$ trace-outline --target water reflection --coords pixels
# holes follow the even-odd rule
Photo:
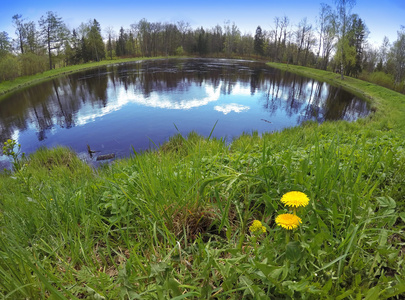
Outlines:
[[[214,110],[221,112],[225,115],[229,114],[227,113],[234,112],[239,113],[251,109],[249,108],[251,107],[234,103],[233,103],[229,104],[223,105],[218,105],[214,107]]]
[[[148,148],[152,141],[158,145],[176,132],[173,123],[182,125],[183,133],[194,130],[202,134],[209,133],[215,121],[219,120],[215,135],[233,137],[250,130],[271,131],[297,125],[306,120],[315,120],[319,122],[342,119],[351,121],[368,113],[368,104],[338,88],[293,74],[269,68],[260,63],[230,60],[213,60],[189,59],[187,60],[163,60],[107,66],[51,80],[23,90],[0,102],[0,141],[10,138],[16,139],[23,145],[23,151],[29,153],[42,145],[51,146],[58,144],[70,146],[79,152],[84,150],[87,143],[92,143],[93,147],[116,152],[127,155],[131,145],[137,144],[136,150]]]

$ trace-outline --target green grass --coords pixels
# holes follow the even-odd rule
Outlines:
[[[402,117],[405,115],[405,95],[369,82],[364,81],[350,77],[347,77],[343,80],[340,79],[340,74],[336,74],[331,72],[309,68],[298,66],[275,63],[266,63],[270,66],[287,71],[296,73],[303,76],[309,77],[332,84],[332,85],[339,86],[348,91],[366,100],[370,101],[372,105],[372,110],[376,112],[373,116],[377,117],[377,122],[382,122],[384,123],[405,135],[405,118]]]
[[[332,81],[368,97],[376,111],[368,117],[351,123],[343,121],[318,124],[309,122],[300,127],[260,136],[256,133],[242,135],[229,146],[221,139],[203,138],[194,133],[186,137],[176,135],[157,151],[139,153],[93,170],[67,148],[42,149],[31,155],[17,172],[0,174],[0,294],[9,299],[84,299],[384,299],[400,299],[405,292],[405,237],[404,233],[405,217],[405,145],[401,112],[405,104],[404,96],[370,84],[347,78],[344,82]],[[309,205],[296,211],[303,221],[297,230],[289,231],[275,225],[275,216],[288,211],[280,202],[282,194],[294,190],[305,192],[310,199]],[[297,71],[329,81],[336,79],[334,74],[293,67]],[[252,235],[248,228],[254,219],[262,221],[268,232],[259,236]]]

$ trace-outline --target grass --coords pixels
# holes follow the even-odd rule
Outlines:
[[[403,135],[405,132],[405,118],[402,117],[405,115],[405,106],[404,102],[405,96],[402,94],[382,87],[375,84],[350,77],[345,77],[345,80],[340,80],[340,74],[336,74],[331,72],[298,66],[275,63],[266,63],[270,66],[281,69],[285,71],[293,72],[303,76],[309,77],[332,84],[332,85],[339,86],[348,91],[358,96],[371,102],[373,111],[374,111],[379,123],[381,121],[390,126],[397,131],[400,131]]]
[[[305,72],[305,76],[320,77],[366,95],[376,108],[369,117],[350,123],[343,121],[318,124],[309,121],[302,126],[260,136],[256,133],[242,135],[229,146],[222,139],[204,138],[192,133],[186,137],[177,135],[156,151],[139,153],[94,170],[80,160],[67,148],[41,149],[32,155],[14,172],[0,174],[0,294],[10,299],[300,299],[400,299],[405,292],[405,237],[404,233],[405,217],[405,160],[403,122],[401,116],[405,103],[404,96],[370,84],[347,78],[342,84],[333,74],[289,66],[288,71]],[[290,231],[277,226],[274,221],[277,215],[289,212],[280,201],[283,194],[294,190],[304,192],[310,198],[310,204],[296,211],[303,221],[298,229]],[[261,220],[267,233],[255,235],[248,230],[254,220]]]

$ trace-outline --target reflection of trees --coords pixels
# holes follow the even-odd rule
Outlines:
[[[75,126],[75,117],[84,104],[90,102],[93,107],[102,107],[107,105],[107,94],[106,94],[108,79],[105,75],[105,70],[98,70],[98,75],[94,77],[89,71],[79,75],[73,75],[52,80],[26,89],[13,95],[0,103],[0,140],[4,140],[11,137],[16,130],[23,131],[28,128],[29,124],[33,124],[37,131],[37,136],[40,141],[46,139],[47,132],[56,125],[65,128],[70,128]]]
[[[339,88],[327,85],[327,84],[293,74],[278,71],[276,75],[269,78],[266,82],[266,92],[263,96],[263,108],[272,115],[280,108],[284,109],[288,116],[298,115],[298,124],[308,120],[314,120],[321,122],[328,120],[337,120],[342,119],[351,121],[368,113],[368,107],[366,102],[354,97],[349,93]]]
[[[140,93],[146,98],[150,96],[152,92],[163,93],[172,92],[181,93],[186,92],[194,85],[211,85],[216,91],[219,87],[222,94],[231,94],[236,85],[250,87],[250,94],[254,94],[263,91],[263,108],[272,115],[280,108],[284,109],[289,116],[299,114],[299,122],[311,119],[319,121],[341,119],[351,120],[366,113],[366,104],[341,90],[313,80],[289,73],[264,67],[262,63],[250,62],[241,62],[226,60],[212,60],[190,59],[188,60],[153,60],[140,63],[114,65],[86,71],[68,76],[48,81],[16,93],[0,103],[0,139],[4,140],[10,137],[15,130],[24,131],[31,123],[36,127],[38,139],[42,140],[46,139],[47,133],[56,125],[65,128],[72,128],[78,123],[79,111],[85,107],[95,110],[108,106],[108,89],[116,90],[120,87]]]
[[[234,86],[239,82],[249,82],[251,76],[249,67],[245,66],[244,68],[239,64],[228,61],[208,61],[195,59],[197,60],[182,60],[174,62],[165,60],[163,61],[146,61],[141,64],[134,64],[133,68],[129,69],[128,65],[122,65],[111,67],[110,77],[112,73],[119,75],[114,77],[115,84],[119,84],[125,87],[126,91],[130,87],[138,93],[142,93],[145,98],[149,97],[152,92],[157,92],[188,91],[192,84],[201,86],[206,84],[212,86],[215,90],[221,86],[221,94],[228,94],[232,93]],[[256,62],[252,64],[258,65]]]

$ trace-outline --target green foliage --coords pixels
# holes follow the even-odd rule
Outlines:
[[[47,61],[46,57],[42,55],[38,55],[31,52],[26,52],[28,53],[20,54],[18,58],[20,62],[20,76],[35,75],[33,74],[41,73],[47,70]]]
[[[344,71],[346,75],[350,75],[348,73],[347,67],[351,66],[356,64],[356,49],[353,45],[349,45],[351,44],[347,38],[343,38],[337,43],[338,45],[338,50],[335,54],[334,59],[338,64],[342,63],[344,68],[343,72]]]
[[[180,56],[184,55],[184,50],[182,46],[178,46],[180,47],[177,47],[175,51],[175,55]]]
[[[393,90],[395,89],[394,80],[393,76],[384,72],[372,72],[374,73],[366,74],[362,74],[361,79],[364,80],[371,82],[376,84]]]
[[[49,58],[49,68],[51,71],[53,67],[52,54],[52,50],[59,50],[62,45],[64,40],[66,39],[69,34],[69,30],[68,29],[62,20],[62,18],[57,15],[57,13],[51,11],[47,11],[46,16],[41,16],[39,22],[40,30],[40,34],[43,40],[44,45],[47,50]]]
[[[18,77],[19,76],[18,67],[18,62],[17,58],[13,55],[9,54],[2,57],[0,57],[0,81],[12,80]]]
[[[21,145],[16,143],[16,141],[11,139],[9,139],[4,143],[3,150],[2,154],[11,158],[14,171],[19,171],[21,168],[25,158],[25,153],[21,153]]]

